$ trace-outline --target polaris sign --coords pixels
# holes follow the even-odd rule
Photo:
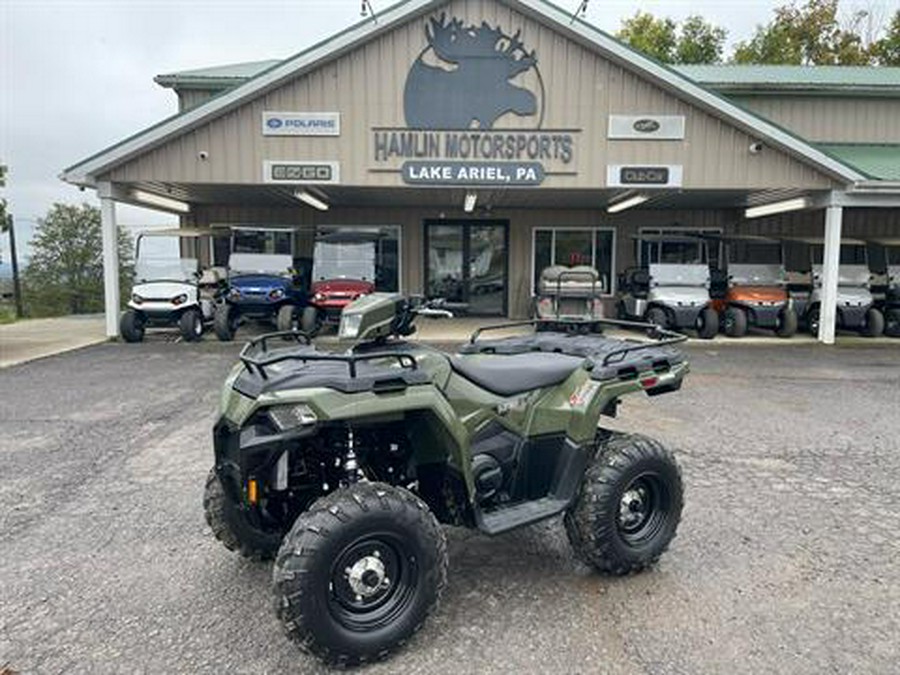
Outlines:
[[[262,112],[262,132],[264,136],[340,136],[340,113],[310,113],[288,112]]]

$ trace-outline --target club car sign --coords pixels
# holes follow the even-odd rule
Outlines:
[[[405,183],[416,185],[489,186],[539,186],[549,172],[547,166],[563,167],[573,162],[575,147],[573,132],[542,130],[546,99],[535,51],[528,51],[521,39],[521,30],[512,36],[484,21],[480,26],[466,25],[460,19],[443,16],[429,19],[425,29],[426,45],[411,67],[406,80],[403,99],[406,128],[374,128],[372,140],[374,171],[398,171]],[[526,131],[500,129],[494,126],[508,115],[533,120],[534,129]]]

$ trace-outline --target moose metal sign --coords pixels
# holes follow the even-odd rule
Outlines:
[[[569,165],[575,156],[573,130],[542,130],[546,97],[536,51],[526,48],[521,29],[514,32],[484,23],[467,25],[463,20],[442,15],[427,20],[424,29],[425,45],[411,66],[403,92],[403,110],[406,126],[373,128],[374,159],[379,171],[397,171],[406,184],[474,186],[484,185],[539,186],[550,172],[544,164]],[[531,129],[521,130],[522,121],[513,130],[507,123],[514,118],[521,118]]]
[[[432,17],[426,29],[428,45],[412,66],[406,81],[404,103],[407,126],[414,129],[468,129],[475,121],[480,129],[490,129],[500,117],[510,112],[522,117],[539,115],[538,100],[536,94],[510,80],[537,67],[538,60],[535,51],[527,52],[521,40],[521,31],[510,37],[498,27],[492,28],[485,21],[479,26],[465,27],[460,19],[447,20],[445,14],[438,19]],[[428,54],[437,57],[442,65],[429,65],[425,59]]]

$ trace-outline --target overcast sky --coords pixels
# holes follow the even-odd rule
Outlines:
[[[54,202],[97,202],[94,191],[81,192],[57,179],[62,169],[176,112],[176,95],[151,81],[156,74],[230,63],[286,57],[360,20],[360,0],[0,0],[0,163],[10,165],[10,175],[5,194],[24,238]],[[728,29],[731,42],[749,37],[755,25],[769,21],[772,9],[787,0],[676,0],[658,1],[590,0],[587,19],[607,31],[615,31],[623,18],[640,9],[676,19],[697,13]],[[136,225],[166,222],[166,215],[119,206],[120,221]],[[845,9],[874,5],[885,11],[900,7],[900,0],[845,1]],[[556,0],[557,5],[575,10],[580,0]],[[394,0],[371,0],[376,11],[390,6]],[[7,260],[5,236],[0,247]]]

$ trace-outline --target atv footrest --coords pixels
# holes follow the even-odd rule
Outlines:
[[[540,499],[497,508],[487,512],[476,510],[476,521],[479,529],[489,535],[496,535],[521,526],[531,524],[559,514],[569,506],[570,500],[545,497]]]

